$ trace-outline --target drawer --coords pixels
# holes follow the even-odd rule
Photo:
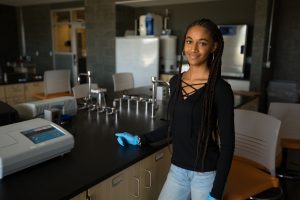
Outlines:
[[[34,82],[30,83],[26,83],[24,87],[25,88],[25,92],[36,92],[38,93],[43,92],[44,88],[43,89],[44,85],[43,82]]]
[[[5,99],[5,95],[4,86],[0,86],[0,100],[4,101],[1,99]]]
[[[23,96],[24,99],[24,84],[11,84],[13,85],[8,85],[4,86],[5,88],[5,92],[6,98],[13,97],[18,97]]]
[[[34,96],[34,94],[39,93],[43,93],[44,89],[44,87],[43,82],[33,82],[31,83],[26,83],[24,87],[25,91],[25,100],[26,102],[31,101],[37,100]]]
[[[12,106],[20,103],[24,103],[25,101],[25,100],[24,96],[16,96],[14,97],[7,97],[6,99],[6,103],[7,103]]]

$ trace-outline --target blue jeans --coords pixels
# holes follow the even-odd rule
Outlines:
[[[190,200],[188,199],[197,200],[206,200],[208,195],[212,188],[216,172],[215,171],[205,172],[197,172],[180,168],[173,164],[171,164],[170,170],[168,174],[167,179],[159,196],[158,200]]]

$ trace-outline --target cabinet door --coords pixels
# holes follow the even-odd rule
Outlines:
[[[127,200],[128,198],[128,181],[127,177],[126,170],[123,170],[123,171],[114,176],[109,179],[110,199],[113,200],[122,199]]]
[[[86,194],[86,190],[85,192],[83,192],[76,196],[70,199],[71,200],[87,200]]]
[[[41,93],[43,93],[44,89],[43,81],[42,83],[41,81],[39,82],[26,83],[24,87],[25,91],[25,100],[26,102],[38,100],[34,97],[34,94]]]
[[[128,189],[128,199],[131,200],[140,200],[141,198],[141,187],[140,162],[137,163],[131,166],[127,169]]]
[[[4,88],[4,86],[0,86],[0,101],[6,102]]]
[[[87,196],[92,200],[110,200],[109,187],[110,179],[107,179],[103,181],[90,188],[87,192]]]
[[[153,176],[155,169],[154,154],[146,158],[140,162],[141,166],[140,169],[141,183],[140,188],[141,186],[141,199],[144,200],[150,200],[154,199],[154,185],[152,184],[156,183],[155,176]]]
[[[5,91],[6,97],[10,97],[23,96],[24,99],[24,84],[12,84],[10,85],[5,85]]]
[[[10,85],[6,85],[4,86],[6,99],[7,103],[11,105],[15,105],[16,104],[25,102],[24,88],[24,84],[12,84]]]
[[[24,97],[22,96],[18,96],[14,97],[7,97],[6,99],[6,103],[12,106],[18,104],[26,102],[25,101]]]
[[[153,174],[154,177],[155,175],[155,179],[156,181],[154,187],[154,199],[157,199],[163,186],[169,171],[170,166],[171,162],[171,154],[168,147],[165,147],[165,148],[161,150],[154,154],[155,170]]]

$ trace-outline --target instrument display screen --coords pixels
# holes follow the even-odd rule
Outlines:
[[[45,126],[39,127],[24,131],[21,131],[22,134],[29,139],[35,144],[41,143],[55,138],[63,136],[64,134],[63,132],[51,125],[47,125]]]

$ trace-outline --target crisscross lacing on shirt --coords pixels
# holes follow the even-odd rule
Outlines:
[[[184,99],[188,98],[189,96],[193,94],[199,89],[203,87],[204,84],[205,86],[206,80],[202,80],[204,81],[202,82],[191,84],[188,83],[183,80],[182,81],[182,95]],[[186,91],[190,89],[192,89],[192,91],[188,92],[189,91]]]

